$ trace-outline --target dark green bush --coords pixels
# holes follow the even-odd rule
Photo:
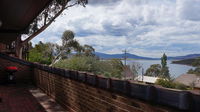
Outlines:
[[[183,84],[179,83],[175,83],[175,88],[178,89],[183,90],[187,90],[187,86]]]
[[[122,78],[123,66],[122,62],[121,61],[117,59],[107,60],[100,60],[95,57],[85,56],[73,56],[73,57],[68,59],[62,60],[55,64],[54,66],[56,67],[68,69],[82,71],[91,72],[95,74],[102,75],[109,77]]]
[[[160,85],[167,88],[175,88],[175,84],[170,81],[166,79],[157,79],[156,83],[154,84]]]
[[[184,85],[184,84],[173,82],[172,80],[162,79],[157,79],[156,83],[154,84],[161,85],[163,87],[170,88],[183,90],[187,90],[187,86]]]

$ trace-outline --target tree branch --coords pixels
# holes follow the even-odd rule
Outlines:
[[[23,46],[25,44],[31,40],[36,36],[46,29],[52,22],[54,22],[55,19],[66,9],[73,6],[78,4],[77,1],[76,3],[69,5],[65,7],[61,7],[63,8],[50,20],[52,21],[50,21],[39,29],[37,32],[33,33],[33,34],[23,41],[22,42]]]
[[[26,39],[23,41],[22,42],[23,45],[28,42],[32,39],[43,31],[56,19],[64,10],[64,8],[63,8],[50,20],[52,21],[50,21],[45,25],[41,27],[38,31],[34,33]]]
[[[78,4],[78,2],[75,3],[67,6],[63,9],[69,9],[67,8],[72,7]]]
[[[26,44],[28,42],[43,31],[53,22],[54,22],[54,21],[64,10],[70,8],[68,7],[72,7],[80,3],[79,2],[78,0],[77,2],[76,2],[73,4],[66,6],[67,3],[64,4],[66,5],[63,5],[62,9],[48,22],[47,24],[45,19],[44,24],[38,31],[37,31],[33,33],[33,34],[23,41],[22,40],[22,45]],[[81,5],[86,6],[84,4]]]

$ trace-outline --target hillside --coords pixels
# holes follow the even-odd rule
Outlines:
[[[98,56],[103,59],[108,59],[115,58],[119,59],[124,58],[124,54],[108,54],[97,52],[95,52],[95,55]],[[159,58],[151,58],[147,57],[139,56],[133,54],[127,53],[127,58],[135,59],[139,59],[150,60],[155,60]]]
[[[200,54],[190,54],[188,55],[182,56],[168,57],[169,60],[181,60],[190,59],[194,59],[200,57]]]
[[[182,60],[172,61],[172,63],[177,64],[181,64],[193,66],[197,66],[195,65],[198,64],[198,63],[200,60],[199,61],[200,57],[197,58],[193,58],[187,59]]]
[[[95,55],[101,57],[99,58],[106,59],[117,58],[119,59],[124,58],[124,54],[108,54],[97,52],[95,52]],[[200,54],[190,54],[188,55],[182,56],[178,56],[170,57],[169,55],[168,60],[180,60],[191,59],[200,57]],[[140,56],[133,54],[127,53],[127,57],[132,59],[136,59],[151,60],[160,60],[160,58],[156,58],[148,57]],[[186,61],[189,63],[191,60]],[[178,61],[177,63],[179,63]]]

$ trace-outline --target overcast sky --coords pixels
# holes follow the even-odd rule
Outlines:
[[[89,0],[89,4],[84,8],[80,6],[76,6],[69,9],[65,11],[63,15],[56,19],[56,20],[52,25],[39,35],[32,40],[33,43],[38,43],[39,41],[48,42],[52,42],[61,43],[60,37],[65,30],[71,30],[75,32],[76,39],[82,44],[88,44],[93,46],[97,52],[109,53],[110,54],[118,53],[122,53],[122,50],[127,49],[130,53],[142,56],[156,57],[160,57],[164,52],[169,56],[176,56],[189,54],[194,53],[200,53],[200,0]]]

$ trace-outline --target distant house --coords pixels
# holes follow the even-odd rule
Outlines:
[[[194,74],[185,74],[181,75],[174,80],[176,82],[181,83],[187,86],[192,86],[196,89],[200,89],[200,76],[198,76]]]
[[[154,84],[158,78],[158,77],[144,76],[140,75],[136,77],[135,76],[135,80],[142,82],[144,82],[150,84]]]

